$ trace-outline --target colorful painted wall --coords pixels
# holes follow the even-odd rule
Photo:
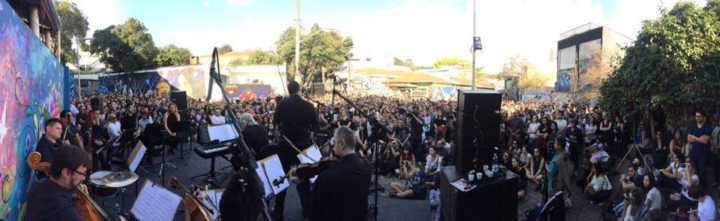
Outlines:
[[[30,170],[26,164],[25,159],[28,153],[34,150],[36,143],[40,136],[42,127],[41,122],[52,116],[58,116],[62,106],[64,86],[63,82],[64,68],[44,45],[19,18],[5,0],[0,0],[0,199],[0,219],[9,220],[17,220],[21,217],[30,181]]]

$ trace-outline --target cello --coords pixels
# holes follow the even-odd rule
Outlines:
[[[212,211],[203,204],[200,199],[195,196],[194,191],[190,190],[177,180],[174,176],[170,181],[171,186],[177,189],[182,189],[184,193],[182,201],[185,211],[185,221],[212,221],[210,214]]]
[[[75,207],[78,211],[83,220],[88,221],[94,221],[111,220],[108,216],[106,212],[85,192],[75,188],[76,193],[73,202]],[[49,171],[51,164],[47,162],[41,162],[42,155],[38,152],[34,151],[29,154],[26,160],[27,164],[32,170],[44,173],[44,174],[50,178]]]

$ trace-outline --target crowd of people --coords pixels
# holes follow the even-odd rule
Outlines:
[[[562,191],[573,194],[581,194],[594,205],[623,220],[651,220],[669,214],[679,217],[696,217],[700,220],[713,220],[716,214],[713,198],[708,196],[720,177],[709,172],[720,172],[718,159],[719,127],[713,128],[712,118],[701,111],[696,112],[695,123],[688,128],[669,128],[664,121],[647,122],[641,119],[605,112],[596,107],[585,105],[503,101],[499,149],[501,153],[501,164],[521,177],[517,195],[522,201],[529,191],[547,194]],[[305,101],[313,104],[313,120],[309,142],[318,145],[326,155],[330,152],[334,130],[343,127],[350,128],[357,138],[355,150],[360,158],[366,161],[368,166],[377,165],[378,173],[393,180],[384,190],[389,197],[416,199],[437,199],[441,167],[452,163],[457,130],[456,101],[431,101],[427,99],[407,99],[376,96],[352,96],[352,104],[339,97],[325,96],[302,97]],[[198,142],[197,129],[207,125],[217,125],[229,122],[224,104],[188,99],[187,108],[182,110],[166,96],[128,95],[117,93],[87,96],[73,101],[70,110],[63,112],[60,120],[63,126],[61,138],[54,138],[80,147],[91,153],[105,145],[123,146],[128,144],[122,141],[137,138],[147,145],[160,142],[158,134],[164,132],[173,152],[179,142]],[[251,100],[238,100],[228,106],[238,118],[247,146],[257,154],[265,152],[264,148],[283,142],[283,134],[278,113],[283,97],[270,97]],[[105,159],[94,159],[101,169]],[[571,191],[570,185],[577,185],[579,191]],[[433,219],[439,219],[437,208]],[[286,133],[293,142],[297,139]],[[151,147],[150,154],[157,154]]]

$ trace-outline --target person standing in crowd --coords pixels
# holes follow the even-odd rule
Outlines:
[[[169,105],[168,111],[163,118],[163,124],[167,133],[169,136],[168,140],[170,147],[170,152],[174,152],[180,139],[178,135],[180,128],[181,115],[178,112],[177,106],[174,103]]]
[[[115,113],[112,113],[108,114],[108,121],[106,127],[108,133],[111,140],[116,138],[117,137],[121,136],[122,132],[121,127],[121,123],[119,122]]]
[[[695,116],[696,124],[690,127],[688,130],[687,142],[691,145],[689,156],[697,170],[697,173],[700,178],[700,180],[703,185],[707,182],[706,173],[706,166],[708,158],[710,154],[710,140],[713,129],[711,125],[706,120],[706,114],[702,111],[696,111]]]
[[[334,136],[335,144],[332,150],[332,154],[338,158],[338,163],[319,174],[315,184],[315,188],[313,196],[313,207],[311,220],[318,221],[363,221],[367,219],[368,198],[370,183],[371,173],[369,165],[358,156],[354,150],[357,143],[357,138],[352,130],[346,127],[339,127],[335,132]]]
[[[226,122],[226,118],[221,113],[223,112],[218,109],[214,109],[216,110],[213,110],[212,115],[209,116],[210,123],[213,125],[218,125],[227,123]]]
[[[280,133],[280,143],[277,151],[285,171],[289,171],[290,167],[297,165],[299,161],[295,156],[299,153],[290,146],[296,146],[301,152],[312,144],[311,136],[313,131],[318,128],[318,113],[314,107],[300,96],[301,89],[299,84],[295,81],[290,81],[287,86],[289,96],[280,101],[274,114],[273,120],[278,126]],[[303,217],[309,216],[310,196],[310,187],[307,181],[296,186],[301,201],[301,205],[303,209]],[[274,218],[282,221],[286,191],[285,190],[276,196],[275,206],[273,212]],[[282,137],[286,137],[291,143],[289,143]]]
[[[71,112],[65,110],[61,112],[60,117],[64,129],[61,138],[63,143],[67,143],[78,146],[84,149],[84,144],[79,132],[72,121],[72,117]]]

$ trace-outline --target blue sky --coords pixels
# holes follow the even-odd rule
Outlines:
[[[353,53],[359,57],[368,57],[381,66],[391,62],[393,57],[409,58],[420,64],[430,64],[439,57],[450,56],[471,59],[470,47],[472,32],[472,0],[367,0],[357,1],[335,0],[302,0],[301,5],[302,24],[306,28],[318,22],[321,27],[334,29],[353,38],[356,44]],[[273,49],[275,41],[285,28],[293,24],[295,13],[295,0],[70,0],[77,3],[90,22],[91,31],[120,23],[129,17],[134,17],[144,22],[158,46],[173,44],[188,48],[195,54],[208,54],[214,46],[227,43],[237,50],[250,49]],[[660,3],[669,8],[678,0],[477,0],[477,34],[482,37],[485,49],[478,53],[478,65],[492,71],[499,71],[510,56],[520,56],[526,58],[534,65],[546,72],[554,73],[556,43],[561,33],[589,22],[605,25],[634,39],[642,20],[656,17]],[[703,5],[703,0],[694,0]]]

